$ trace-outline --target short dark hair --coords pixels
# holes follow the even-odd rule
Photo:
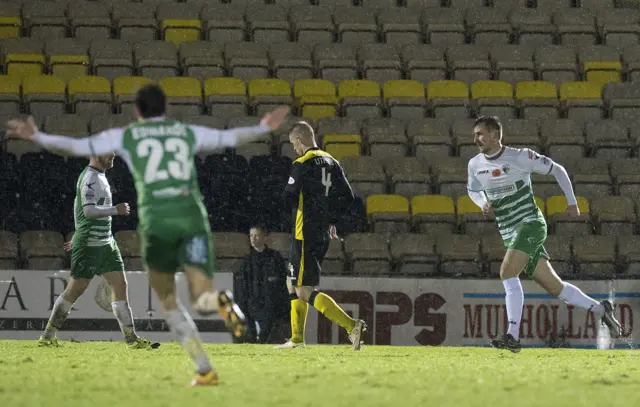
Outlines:
[[[260,230],[265,234],[267,234],[267,229],[265,224],[263,223],[256,223],[251,226],[250,229],[256,229]]]
[[[488,131],[492,132],[494,131],[498,132],[500,139],[502,138],[502,124],[497,116],[480,116],[475,120],[474,124],[474,128],[479,125],[484,125]]]
[[[136,106],[140,114],[143,118],[147,118],[163,116],[166,111],[166,97],[164,92],[158,85],[152,84],[144,86],[137,91],[135,101]]]
[[[297,121],[290,127],[289,132],[290,134],[295,133],[301,136],[309,138],[314,138],[314,133],[313,126],[309,123],[305,121]]]

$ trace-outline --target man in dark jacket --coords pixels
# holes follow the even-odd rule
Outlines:
[[[287,271],[285,263],[279,252],[269,248],[266,244],[267,231],[264,225],[259,224],[250,228],[251,253],[245,257],[234,273],[234,297],[237,303],[245,314],[249,327],[246,340],[252,343],[280,343],[287,338],[289,334],[288,330],[290,314],[290,303],[286,283]]]

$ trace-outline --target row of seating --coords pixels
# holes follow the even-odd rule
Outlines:
[[[332,241],[323,268],[326,274],[384,275],[395,274],[422,275],[442,275],[453,277],[499,276],[499,267],[505,252],[500,236],[494,235],[479,238],[462,235],[435,237],[415,234],[404,234],[395,236],[388,240],[383,234],[369,233],[355,233],[348,236],[343,243]],[[575,272],[581,278],[611,278],[621,272],[631,277],[638,277],[638,248],[640,236],[619,236],[616,240],[606,236],[582,236],[573,238],[549,236],[545,245],[559,274],[567,276]],[[56,269],[68,266],[66,255],[62,249],[63,235],[50,231],[29,231],[17,236],[7,232],[0,232],[0,265],[4,268],[24,267],[34,269]],[[230,270],[249,250],[247,235],[238,233],[214,233],[214,246],[219,270]],[[139,242],[136,231],[120,231],[115,236],[128,269],[140,269]],[[289,246],[289,236],[283,232],[269,235],[268,244],[288,257]]]

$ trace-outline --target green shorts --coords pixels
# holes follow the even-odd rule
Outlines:
[[[124,264],[116,241],[113,239],[111,243],[101,246],[96,246],[74,245],[72,250],[71,259],[71,277],[79,279],[91,279],[95,276],[101,276],[106,273],[111,272],[124,272]]]
[[[185,211],[178,216],[174,214],[165,217],[155,216],[150,216],[146,219],[141,219],[138,229],[140,240],[141,259],[146,269],[151,269],[162,272],[175,273],[181,271],[184,265],[200,269],[209,278],[213,278],[214,268],[213,241],[208,220],[200,211]]]
[[[549,255],[543,245],[547,236],[547,226],[545,222],[541,221],[534,221],[521,224],[516,230],[516,234],[509,242],[505,242],[505,248],[510,249],[517,250],[525,253],[529,256],[529,260],[523,271],[529,278],[533,277],[538,262],[541,258],[550,259]]]

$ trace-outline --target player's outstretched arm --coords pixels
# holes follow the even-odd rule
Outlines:
[[[10,120],[7,124],[7,134],[9,137],[18,138],[34,142],[47,149],[60,151],[70,155],[87,157],[106,154],[119,151],[122,141],[122,131],[119,129],[114,129],[103,132],[96,135],[84,138],[78,138],[47,134],[40,132],[33,118],[31,116],[26,120]]]
[[[265,115],[258,126],[240,127],[227,130],[219,130],[202,126],[190,126],[196,135],[197,144],[196,151],[204,151],[233,147],[251,142],[259,139],[269,132],[277,130],[283,123],[290,111],[289,106],[282,106]]]

